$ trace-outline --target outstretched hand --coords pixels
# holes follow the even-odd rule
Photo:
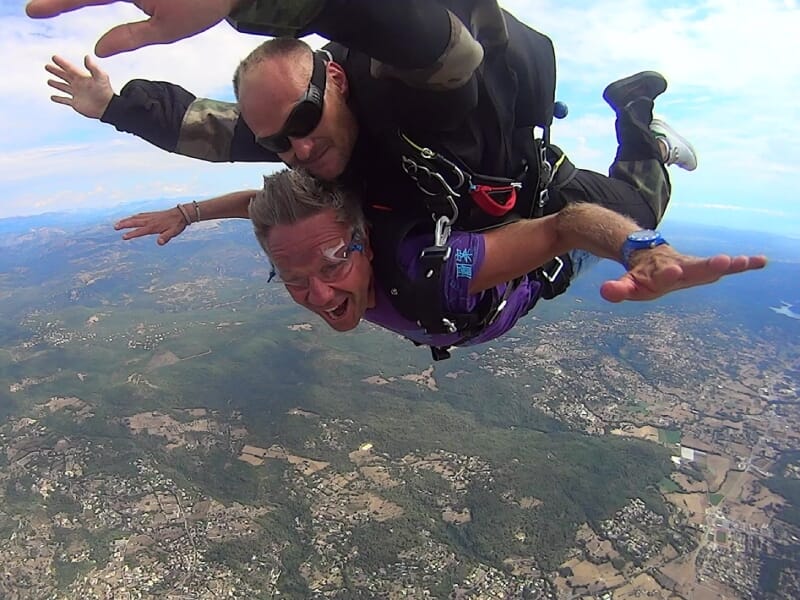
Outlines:
[[[155,44],[166,44],[195,35],[217,24],[229,15],[239,0],[30,0],[26,7],[27,16],[34,18],[47,18],[91,6],[111,4],[118,1],[126,1],[134,4],[150,17],[146,20],[118,25],[106,32],[98,41],[95,47],[95,53],[101,58]]]
[[[52,63],[45,65],[45,70],[59,79],[51,79],[47,82],[49,86],[66,94],[66,96],[51,95],[52,102],[70,106],[81,115],[98,120],[104,113],[114,94],[108,75],[87,55],[84,60],[85,71],[59,56],[52,56]]]
[[[144,236],[158,234],[157,245],[164,245],[172,239],[182,233],[187,226],[181,211],[177,208],[153,212],[140,213],[122,219],[114,224],[114,230],[133,229],[124,233],[121,239],[128,240]]]
[[[698,258],[680,254],[669,246],[663,245],[650,250],[644,250],[633,254],[631,269],[617,280],[606,281],[600,288],[601,297],[611,302],[652,300],[674,291],[715,282],[724,276],[762,268],[766,265],[767,259],[763,256],[737,256],[719,255],[708,258]]]

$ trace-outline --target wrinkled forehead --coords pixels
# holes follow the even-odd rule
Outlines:
[[[267,245],[272,262],[277,266],[288,268],[300,268],[306,264],[315,264],[321,257],[332,256],[332,252],[342,247],[348,240],[351,227],[345,223],[337,220],[337,215],[333,209],[327,209],[314,215],[291,224],[277,225],[271,228],[267,236]]]

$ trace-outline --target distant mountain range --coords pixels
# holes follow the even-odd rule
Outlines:
[[[15,249],[15,253],[4,253],[0,258],[0,267],[10,269],[36,259],[36,248],[48,247],[51,254],[54,249],[69,246],[71,250],[58,258],[66,260],[71,252],[83,255],[99,243],[106,252],[134,252],[138,260],[170,261],[176,252],[193,254],[212,250],[202,245],[207,239],[226,239],[226,247],[232,250],[238,246],[250,253],[260,254],[245,220],[231,219],[220,228],[205,224],[201,227],[194,226],[165,248],[158,247],[152,237],[125,243],[120,239],[121,233],[113,230],[113,223],[120,218],[139,212],[163,209],[183,199],[157,199],[122,205],[91,211],[46,213],[40,215],[0,219],[0,248]],[[674,305],[690,302],[702,303],[710,298],[727,298],[734,312],[748,313],[753,299],[764,298],[763,307],[779,305],[780,301],[800,306],[800,239],[761,232],[715,228],[684,222],[667,221],[662,229],[668,240],[681,252],[701,256],[720,253],[737,254],[766,254],[771,262],[764,271],[731,278],[717,284],[686,291],[658,300],[656,304]],[[600,299],[597,288],[604,280],[621,276],[621,266],[605,261],[573,284],[570,294],[582,297],[584,301],[597,304],[596,309],[608,309],[612,306]],[[263,267],[263,262],[254,259],[252,268]],[[629,303],[622,310],[640,310]]]
[[[774,260],[800,263],[800,235],[794,237],[755,231],[740,230],[718,227],[710,227],[689,222],[670,221],[668,217],[661,229],[674,245],[683,251],[701,254],[712,253],[751,254],[764,253]],[[95,210],[52,212],[29,216],[0,218],[0,234],[22,234],[51,229],[74,231],[103,223],[110,225],[120,218],[140,212],[159,210],[173,206],[179,202],[190,202],[195,197],[147,200]],[[0,241],[1,246],[5,240],[5,236]]]

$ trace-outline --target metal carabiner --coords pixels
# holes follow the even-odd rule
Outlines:
[[[441,174],[437,171],[431,171],[427,168],[423,167],[429,174],[441,184],[448,196],[448,200],[449,198],[452,205],[452,196],[459,197],[459,193],[455,191]]]
[[[552,182],[553,174],[553,168],[551,164],[547,159],[546,149],[547,149],[545,144],[540,144],[540,166],[539,164],[540,185],[545,188]]]
[[[467,177],[461,168],[451,161],[440,154],[432,153],[434,152],[426,148],[424,149],[431,153],[433,157],[439,160],[449,167],[452,172],[456,175],[457,181],[455,187],[459,188],[463,186],[467,179]],[[457,196],[459,194],[454,194]]]
[[[407,156],[402,156],[401,161],[402,167],[404,171],[417,185],[418,189],[428,196],[437,196],[443,193],[458,197],[459,195],[439,172],[431,170],[429,167],[419,164],[415,161]],[[421,174],[425,176],[426,180],[437,182],[442,189],[440,190],[434,190],[428,189],[423,181],[421,181]]]
[[[446,245],[450,235],[452,222],[449,217],[442,215],[436,221],[434,233],[434,245],[437,247],[443,247]]]

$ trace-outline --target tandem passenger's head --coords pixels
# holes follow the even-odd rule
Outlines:
[[[358,134],[358,124],[354,114],[348,105],[349,82],[343,68],[324,51],[313,51],[305,42],[292,38],[274,38],[263,43],[241,62],[234,75],[234,89],[244,120],[254,133],[259,144],[278,155],[286,164],[294,168],[303,168],[321,179],[334,180],[342,174],[351,158]]]
[[[367,309],[374,306],[373,274],[371,263],[372,256],[366,223],[358,195],[339,185],[321,181],[300,170],[284,170],[264,178],[264,188],[251,201],[249,212],[257,239],[271,261],[275,273],[284,284],[294,301],[322,317],[336,331],[347,331],[356,327]]]

